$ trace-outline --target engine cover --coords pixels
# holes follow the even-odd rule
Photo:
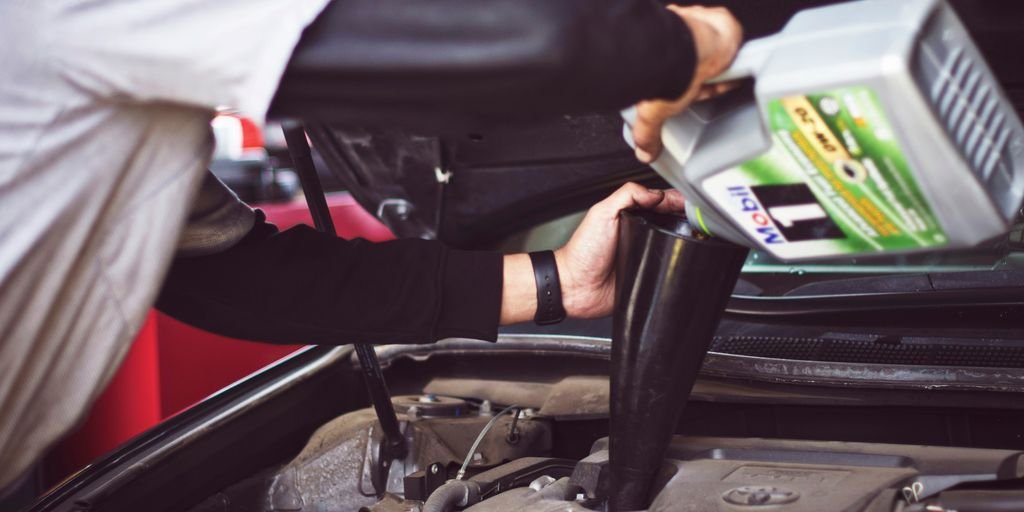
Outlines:
[[[961,483],[1014,479],[1024,475],[1024,464],[1019,451],[906,445],[755,439],[709,438],[676,436],[669,447],[656,495],[648,510],[652,512],[685,511],[691,512],[824,511],[893,511],[901,500],[923,500]],[[607,442],[606,438],[595,443],[590,456],[580,462],[571,478],[552,482],[545,488],[527,488],[515,489],[480,503],[468,510],[492,511],[511,510],[593,510],[607,495]]]

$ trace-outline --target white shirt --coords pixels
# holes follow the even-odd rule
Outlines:
[[[216,106],[233,106],[254,119],[262,119],[300,34],[329,0],[1,0],[0,5],[0,462],[0,489],[10,482],[78,422],[117,368],[152,303],[175,248],[190,203],[204,175],[213,147],[209,124]]]

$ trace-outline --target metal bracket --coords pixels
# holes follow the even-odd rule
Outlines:
[[[377,459],[378,467],[373,470],[375,489],[379,498],[383,496],[386,490],[387,477],[393,460],[404,459],[408,451],[376,353],[372,346],[364,344],[355,344],[354,348],[363,371],[363,377],[384,436]],[[295,121],[281,124],[295,171],[298,175],[310,212],[317,230],[336,235],[336,231],[330,214],[322,184],[318,176],[303,126]]]
[[[447,171],[443,170],[440,166],[434,167],[435,178],[439,184],[449,184],[451,179],[453,175],[453,171]]]

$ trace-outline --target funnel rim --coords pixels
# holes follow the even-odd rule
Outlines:
[[[645,226],[650,230],[671,237],[683,240],[688,243],[693,243],[727,247],[736,247],[733,243],[706,234],[690,222],[685,213],[660,213],[649,210],[633,209],[628,209],[620,212],[620,218],[628,222]]]

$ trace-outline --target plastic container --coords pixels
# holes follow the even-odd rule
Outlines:
[[[662,133],[665,149],[652,167],[688,197],[688,216],[705,232],[791,260],[874,254],[885,254],[968,247],[1005,233],[1019,211],[1024,193],[1024,129],[1015,111],[952,9],[942,0],[865,0],[805,10],[793,17],[781,33],[744,44],[733,66],[721,79],[753,78],[753,85],[695,106],[667,123]],[[627,126],[635,112],[625,111]]]

